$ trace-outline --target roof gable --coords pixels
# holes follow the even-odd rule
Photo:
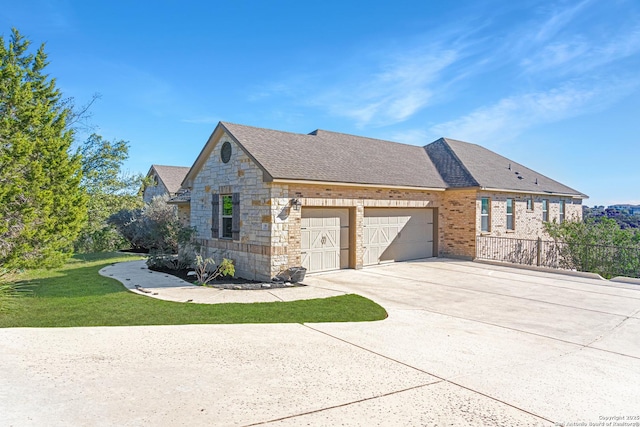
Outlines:
[[[189,171],[190,167],[176,166],[156,165],[152,165],[147,175],[150,176],[154,171],[158,178],[171,194],[175,194],[180,188],[183,180]]]
[[[471,186],[474,181],[480,188],[527,192],[558,194],[564,194],[579,197],[587,196],[542,174],[478,145],[447,138],[442,138],[425,147],[430,154],[434,153],[436,157],[432,157],[437,164],[440,172],[450,188]],[[438,156],[445,158],[444,162],[437,163]]]
[[[241,147],[264,172],[266,180],[297,180],[354,184],[394,186],[443,189],[445,185],[428,155],[422,147],[321,130],[317,130],[309,134],[301,134],[253,127],[224,122],[220,122],[186,178],[193,179],[206,160],[224,131]]]
[[[194,180],[211,155],[214,149],[222,137],[226,133],[229,137],[238,147],[244,151],[247,155],[263,172],[265,179],[272,180],[268,172],[262,165],[253,155],[250,151],[246,149],[243,145],[225,126],[224,122],[219,122],[214,130],[209,137],[206,143],[186,175],[182,182],[182,188],[191,188]]]

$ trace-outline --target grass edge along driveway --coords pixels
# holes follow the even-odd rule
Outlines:
[[[31,270],[20,274],[18,278],[26,290],[17,300],[10,311],[0,312],[0,327],[63,327],[204,324],[351,322],[382,320],[387,317],[386,311],[373,301],[354,294],[318,299],[287,302],[210,304],[197,304],[170,302],[130,293],[119,281],[98,275],[98,271],[105,266],[113,263],[140,259],[139,256],[116,253],[102,253],[100,254],[76,255],[61,268],[49,270]]]

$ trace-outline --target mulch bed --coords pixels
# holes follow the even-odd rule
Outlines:
[[[280,282],[266,282],[256,281],[235,277],[223,276],[225,277],[219,277],[206,284],[207,286],[221,289],[240,290],[259,290],[279,288],[306,286],[300,283]],[[190,283],[195,284],[196,280],[195,276],[188,276],[187,273],[193,270],[187,270],[189,269],[178,270],[151,268],[149,269],[151,270],[175,276],[180,278]]]

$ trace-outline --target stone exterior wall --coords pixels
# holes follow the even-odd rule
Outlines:
[[[212,256],[217,261],[224,257],[234,260],[237,276],[257,280],[270,280],[272,250],[271,245],[272,220],[271,215],[271,190],[269,185],[263,182],[262,171],[228,135],[223,134],[194,180],[191,192],[191,226],[196,228],[195,238],[207,250],[207,255]],[[212,199],[222,194],[231,194],[240,193],[240,227],[239,240],[224,239],[217,236],[212,236]],[[225,140],[232,144],[232,155],[228,163],[223,163],[220,157],[220,149]]]
[[[542,199],[548,200],[549,222],[559,221],[560,215],[559,200],[565,200],[565,220],[582,220],[582,199],[573,199],[569,197],[550,196],[479,191],[477,195],[476,208],[477,212],[476,223],[477,235],[482,235],[526,239],[549,238],[544,229],[543,220]],[[490,199],[490,226],[488,232],[481,232],[481,200],[484,196]],[[514,210],[515,230],[507,230],[506,209],[508,197],[514,200]],[[527,201],[533,197],[533,210],[527,209]]]
[[[148,204],[154,197],[159,196],[169,195],[169,191],[158,177],[154,176],[156,184],[154,185],[146,186],[143,192],[143,201]]]

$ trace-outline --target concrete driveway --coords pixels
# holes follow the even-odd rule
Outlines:
[[[381,322],[291,325],[196,325],[176,326],[0,330],[0,425],[355,425],[504,426],[637,421],[640,414],[640,285],[611,285],[604,281],[440,259],[421,262],[392,264],[358,271],[349,270],[307,277],[308,286],[362,294],[385,306],[390,317]]]

